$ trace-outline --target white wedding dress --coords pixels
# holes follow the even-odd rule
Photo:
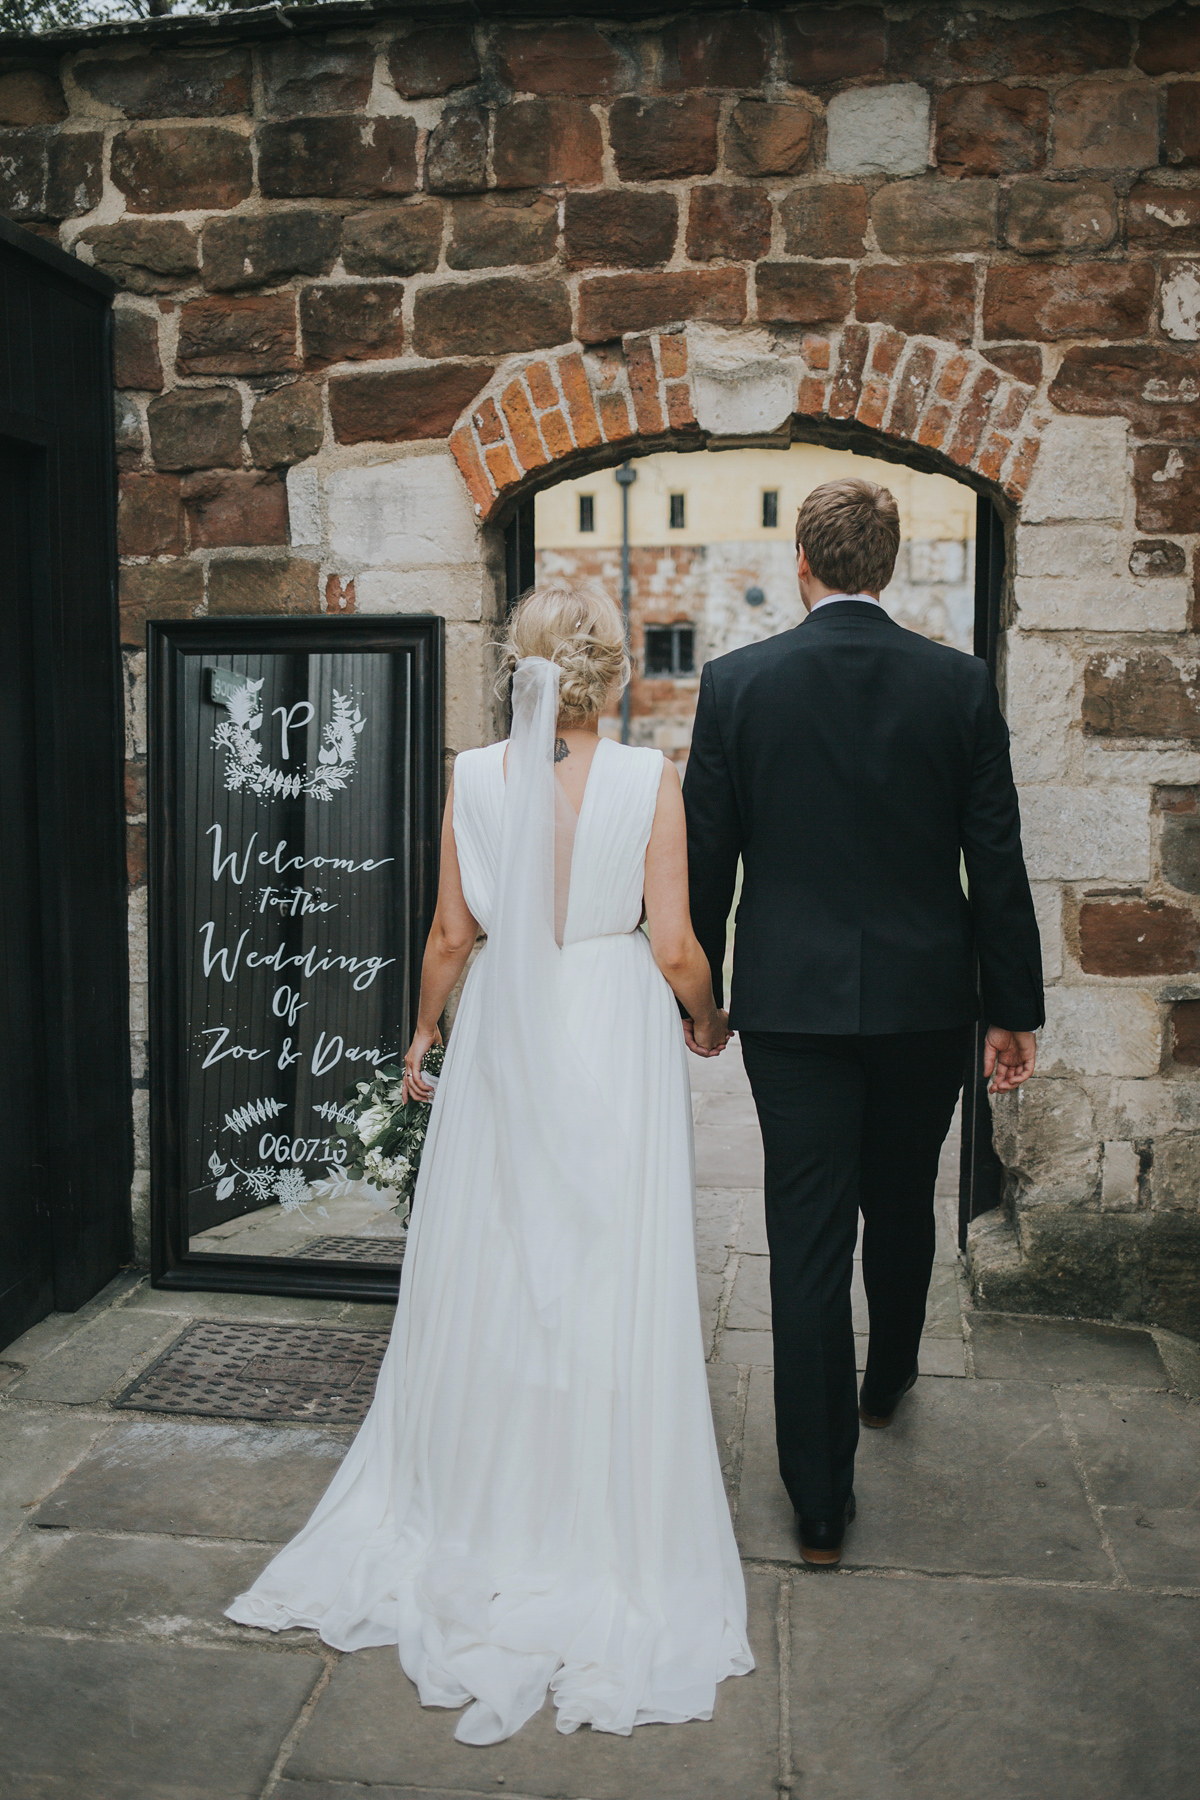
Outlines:
[[[710,1718],[719,1681],[750,1670],[744,1586],[719,1467],[703,1359],[694,1249],[694,1170],[687,1057],[677,1008],[640,929],[645,856],[662,770],[661,753],[599,741],[575,829],[566,912],[554,941],[554,739],[558,671],[534,658],[518,667],[507,771],[504,744],[462,754],[455,763],[453,827],[467,905],[490,938],[467,978],[431,1114],[392,1335],[369,1416],[307,1526],[228,1610],[230,1619],[275,1630],[304,1625],[341,1650],[394,1643],[423,1704],[466,1709],[455,1736],[478,1745],[511,1736],[553,1693],[561,1732],[583,1725],[627,1735],[636,1724]]]

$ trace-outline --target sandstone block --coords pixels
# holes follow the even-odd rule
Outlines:
[[[1200,450],[1194,446],[1170,447],[1163,445],[1147,445],[1136,449],[1134,455],[1134,481],[1137,505],[1136,516],[1139,530],[1188,533],[1197,531],[1197,493],[1200,486]]]
[[[883,12],[863,5],[842,8],[814,7],[780,16],[780,40],[785,80],[799,86],[814,86],[876,73],[884,67],[887,53],[887,29]]]
[[[1172,246],[1184,249],[1200,248],[1200,189],[1141,185],[1133,188],[1126,204],[1127,233],[1131,244],[1144,243],[1156,246]]]
[[[924,254],[989,247],[996,238],[997,190],[994,181],[964,180],[951,183],[932,178],[889,183],[878,190],[871,204],[871,215],[880,249],[887,255]]]
[[[1053,419],[1044,434],[1042,446],[1024,503],[1024,518],[1029,522],[1120,519],[1124,516],[1127,487],[1127,426],[1119,419],[1091,420]]]
[[[251,194],[252,164],[250,140],[235,131],[217,126],[190,125],[186,126],[136,126],[114,138],[111,156],[112,178],[134,213],[165,213],[198,209],[230,209]]]
[[[967,341],[974,332],[975,276],[973,264],[947,262],[916,265],[870,265],[859,270],[856,282],[856,317],[865,322],[881,320],[909,335],[928,335]]]
[[[1045,91],[1039,88],[1014,88],[998,83],[953,87],[938,97],[935,158],[942,171],[951,176],[996,176],[1041,168],[1045,161],[1049,122],[1049,105]]]
[[[253,460],[259,468],[277,468],[298,462],[316,454],[325,438],[321,392],[314,384],[301,381],[282,386],[256,401],[247,433]]]
[[[790,369],[772,357],[725,367],[718,357],[706,356],[703,341],[695,346],[692,356],[692,383],[696,420],[702,429],[718,436],[750,436],[773,431],[785,425],[795,407],[795,381]]]
[[[1177,341],[1193,342],[1200,338],[1200,264],[1191,262],[1168,265],[1163,272],[1160,308],[1161,327],[1165,335]]]
[[[1196,662],[1163,651],[1147,651],[1137,655],[1094,655],[1086,665],[1083,713],[1084,729],[1092,735],[1200,739],[1200,692]]]
[[[1130,168],[1153,167],[1159,160],[1158,93],[1150,83],[1082,80],[1058,92],[1054,105],[1054,143],[1053,166],[1061,168]]]
[[[578,336],[583,343],[600,343],[662,325],[693,320],[721,323],[741,323],[746,311],[745,275],[740,269],[728,269],[584,277],[580,285]]]
[[[1134,577],[1159,579],[1183,575],[1186,568],[1186,553],[1181,545],[1162,539],[1156,540],[1141,540],[1133,545],[1129,558],[1129,571]]]
[[[442,206],[437,202],[417,200],[386,208],[376,208],[346,217],[343,226],[343,263],[348,273],[362,275],[408,275],[437,268],[442,234]]]
[[[283,480],[277,473],[236,470],[213,470],[189,474],[182,479],[182,497],[188,521],[191,543],[197,547],[223,547],[285,544],[287,540],[286,492]]]
[[[457,269],[476,269],[540,263],[554,256],[557,244],[558,206],[553,197],[529,191],[495,193],[457,201],[453,207],[452,234],[446,257],[450,267]]]
[[[1052,404],[1067,413],[1103,416],[1117,412],[1129,420],[1138,435],[1165,441],[1190,441],[1200,432],[1200,356],[1195,351],[1174,349],[1159,345],[1108,345],[1104,346],[1073,346],[1067,351],[1048,393]]]
[[[725,158],[729,170],[742,175],[793,174],[805,167],[810,157],[813,119],[805,107],[792,103],[745,99],[734,105],[727,128]]]
[[[290,543],[295,546],[319,545],[322,540],[320,490],[320,477],[316,467],[308,465],[303,467],[293,466],[286,471],[286,480]]]
[[[415,29],[393,43],[388,54],[388,69],[397,93],[406,98],[435,97],[472,84],[479,79],[481,71],[472,34],[461,26],[449,28],[435,26]]]
[[[56,70],[51,66],[9,69],[0,76],[0,126],[23,127],[56,124],[67,116],[69,111]]]
[[[1057,883],[1033,882],[1031,888],[1041,945],[1043,977],[1048,981],[1057,980],[1063,972],[1062,917],[1062,889]]]
[[[202,232],[203,279],[208,288],[219,291],[279,284],[294,275],[327,275],[338,253],[341,228],[341,217],[329,211],[297,210],[252,217],[238,215],[208,222]]]
[[[119,607],[121,644],[142,649],[145,643],[145,623],[151,619],[184,619],[193,617],[201,610],[204,600],[204,572],[202,564],[182,561],[121,568],[119,579]]]
[[[378,465],[337,470],[328,478],[327,491],[331,551],[340,560],[351,565],[414,569],[473,563],[478,555],[476,526],[471,503],[455,464],[448,455],[411,457]]]
[[[1110,1140],[1103,1143],[1103,1165],[1101,1203],[1106,1210],[1123,1210],[1136,1208],[1139,1202],[1140,1159],[1134,1144],[1124,1140]]]
[[[140,412],[135,402],[126,394],[118,392],[114,395],[114,439],[119,461],[118,466],[125,467],[124,458],[132,458],[135,462],[140,460],[144,447],[144,439]]]
[[[363,111],[370,97],[374,68],[374,51],[370,43],[346,43],[307,34],[261,45],[260,56],[264,109],[270,115],[290,117]]]
[[[1039,1068],[1048,1076],[1057,1073],[1108,1074],[1129,1077],[1157,1074],[1162,1054],[1162,1031],[1158,1008],[1151,995],[1128,989],[1102,991],[1092,988],[1053,987],[1046,992],[1047,1020],[1041,1036]]]
[[[125,474],[120,480],[117,519],[118,552],[123,556],[178,556],[184,552],[184,518],[180,495],[180,479],[176,475],[138,473]]]
[[[16,220],[61,220],[83,215],[99,203],[102,189],[103,136],[98,132],[63,132],[45,128],[33,127],[0,131],[0,212]]]
[[[858,258],[863,252],[868,219],[866,190],[856,184],[838,183],[798,187],[785,195],[780,206],[785,252],[790,255],[813,258]]]
[[[1014,248],[1028,252],[1069,251],[1106,248],[1116,236],[1118,222],[1115,192],[1109,183],[1027,180],[1016,183],[1009,194],[1004,239]]]
[[[609,130],[618,173],[623,181],[647,181],[713,173],[717,164],[717,133],[719,105],[714,97],[703,95],[681,100],[621,98],[611,108]]]
[[[210,298],[187,303],[181,310],[176,366],[181,374],[258,374],[288,371],[298,367],[295,296],[291,291],[272,295]]]
[[[447,110],[430,135],[425,158],[425,182],[430,191],[436,193],[462,193],[481,192],[487,185],[488,114],[481,106],[461,104]]]
[[[163,375],[159,350],[158,325],[152,316],[124,307],[113,310],[113,384],[119,389],[159,392],[163,386]]]
[[[993,1109],[994,1145],[1006,1167],[1040,1184],[1048,1174],[1069,1178],[1073,1170],[1077,1183],[1073,1199],[1084,1199],[1098,1163],[1094,1114],[1088,1093],[1081,1084],[1065,1079],[1043,1079],[1040,1055],[1037,1076]]]
[[[519,102],[502,108],[496,114],[493,151],[496,186],[502,188],[526,188],[557,184],[589,186],[602,181],[602,140],[599,122],[585,101],[566,99],[539,99]]]
[[[16,131],[0,130],[0,212],[18,221],[46,217],[48,134],[24,130]]]
[[[1200,820],[1194,812],[1169,813],[1163,820],[1159,845],[1162,879],[1166,884],[1182,893],[1192,895],[1200,894]]]
[[[1042,351],[1037,345],[1014,344],[1004,346],[988,345],[984,352],[990,362],[1026,385],[1036,388],[1040,385],[1042,374]]]
[[[564,284],[557,280],[500,277],[426,290],[417,296],[414,315],[414,347],[419,355],[432,358],[459,355],[495,355],[562,344],[571,338],[570,302]]]
[[[210,54],[179,54],[164,50],[117,59],[102,57],[75,63],[73,78],[91,97],[120,110],[127,119],[200,118],[246,113],[252,111],[252,74],[250,52],[238,46]]]
[[[355,579],[357,612],[375,615],[397,615],[434,612],[444,619],[461,623],[480,622],[486,610],[490,613],[493,588],[488,572],[478,568],[423,570],[419,583],[415,583],[407,572],[384,569],[362,570]]]
[[[1016,537],[1017,574],[1022,577],[1052,579],[1098,578],[1105,581],[1124,572],[1124,551],[1122,536],[1111,527],[1089,525],[1018,526]]]
[[[755,88],[761,86],[768,76],[773,46],[772,22],[762,14],[744,10],[739,13],[720,16],[687,17],[664,31],[660,84],[667,90],[709,88]]]
[[[450,364],[334,378],[329,387],[330,411],[336,440],[344,445],[372,441],[389,442],[448,436],[455,422],[495,372],[491,364]]]
[[[1180,749],[1126,749],[1092,741],[1084,744],[1083,778],[1089,783],[1118,785],[1131,788],[1141,784],[1148,786],[1190,784],[1200,782],[1200,752]]]
[[[500,79],[515,92],[542,95],[612,96],[620,92],[626,80],[623,59],[609,39],[593,26],[573,23],[500,28],[492,40],[492,52]]]
[[[1153,582],[1145,584],[1118,578],[1049,579],[1017,577],[1013,588],[1021,627],[1028,630],[1059,630],[1182,632],[1187,629],[1191,586],[1185,582]]]
[[[403,349],[404,333],[402,314],[403,284],[398,282],[321,284],[301,290],[300,313],[305,366],[316,370],[335,362],[386,358],[400,355]]]
[[[320,611],[318,569],[316,563],[298,559],[237,558],[214,561],[208,567],[208,608],[210,615],[309,614]]]
[[[194,282],[199,265],[199,241],[196,233],[180,222],[128,219],[117,224],[97,226],[83,231],[72,246],[77,256],[86,249],[94,266],[110,276],[121,287],[139,294],[166,292]]]
[[[1184,1066],[1200,1066],[1200,1001],[1193,1000],[1177,1003],[1171,1010],[1171,1053],[1173,1061]]]
[[[1012,17],[961,12],[957,7],[925,6],[891,24],[889,66],[939,81],[1006,77],[1063,77],[1103,69],[1125,69],[1132,48],[1129,22],[1082,6]]]
[[[849,264],[763,262],[755,270],[759,318],[766,322],[814,323],[839,320],[851,310],[853,289]]]
[[[988,272],[984,300],[984,334],[995,339],[1032,337],[1044,340],[1095,335],[1112,338],[1141,336],[1147,331],[1154,292],[1154,270],[1150,263],[1080,262],[1063,266],[994,266]]]
[[[1129,900],[1084,900],[1079,911],[1080,966],[1085,972],[1115,977],[1152,976],[1188,973],[1200,966],[1200,923],[1188,909],[1160,900],[1133,899]]]
[[[224,387],[205,389],[179,387],[151,401],[147,413],[153,459],[160,469],[176,470],[228,466],[240,463],[242,425],[241,402],[236,390]]]
[[[1012,737],[1011,750],[1014,773],[1018,782],[1055,780],[1066,773],[1069,735],[1078,713],[1078,671],[1074,659],[1063,646],[1012,631],[1006,636],[1004,653],[1006,713]]]
[[[1155,1209],[1167,1208],[1194,1212],[1197,1207],[1197,1196],[1200,1191],[1200,1134],[1171,1136],[1155,1144],[1153,1172],[1153,1195]]]
[[[772,212],[769,196],[764,189],[745,186],[712,186],[693,187],[690,194],[686,242],[687,256],[694,261],[706,261],[719,258],[734,260],[753,260],[766,254],[770,247]]]
[[[1195,167],[1200,165],[1200,83],[1192,82],[1173,83],[1167,90],[1164,154],[1168,164],[1177,167]]]
[[[573,268],[597,266],[649,267],[668,260],[673,255],[677,228],[677,205],[673,194],[625,189],[566,194],[564,240],[568,265]]]
[[[366,117],[353,115],[301,118],[265,125],[258,130],[259,180],[262,193],[269,197],[329,197],[370,198],[411,193],[417,187],[416,126],[411,119],[396,116]]]
[[[1113,787],[1097,791],[1058,785],[1025,787],[1021,796],[1022,834],[1031,879],[1133,881],[1147,881],[1150,871],[1149,808],[1146,790],[1124,790]]]
[[[849,89],[833,96],[827,108],[827,165],[831,171],[854,174],[910,175],[922,173],[930,162],[930,103],[927,91],[913,82]]]
[[[1194,8],[1184,0],[1157,10],[1140,22],[1136,65],[1146,73],[1156,75],[1200,70],[1200,21]]]

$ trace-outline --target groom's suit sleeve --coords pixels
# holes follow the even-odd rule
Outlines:
[[[687,823],[690,903],[693,928],[709,962],[717,1005],[724,1005],[723,976],[728,918],[733,898],[742,843],[742,825],[718,719],[711,664],[706,664],[702,673],[690,753],[683,786]]]

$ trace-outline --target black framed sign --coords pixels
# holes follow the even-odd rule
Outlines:
[[[155,1285],[333,1296],[395,1297],[403,1245],[402,1225],[386,1199],[358,1184],[342,1195],[329,1174],[345,1156],[336,1130],[347,1087],[403,1054],[415,1022],[420,961],[435,902],[441,795],[443,622],[432,615],[393,619],[212,619],[149,625],[152,1271]]]

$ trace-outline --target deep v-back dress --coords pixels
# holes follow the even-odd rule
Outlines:
[[[746,1637],[744,1588],[715,1446],[703,1353],[694,1250],[694,1166],[687,1057],[677,1008],[641,930],[644,864],[663,766],[660,752],[598,743],[575,830],[561,957],[561,989],[570,1041],[600,1096],[621,1154],[584,1273],[550,1328],[536,1310],[498,1182],[496,1097],[484,1071],[480,1007],[491,943],[477,957],[464,986],[433,1108],[416,1194],[393,1333],[369,1415],[311,1521],[228,1611],[234,1620],[275,1630],[305,1625],[342,1650],[393,1643],[424,1704],[467,1708],[455,1735],[482,1744],[511,1735],[553,1693],[560,1731],[586,1724],[623,1735],[639,1723],[709,1718],[718,1682],[754,1667]],[[504,744],[461,754],[455,763],[453,829],[467,906],[486,932],[493,914],[505,794]]]

